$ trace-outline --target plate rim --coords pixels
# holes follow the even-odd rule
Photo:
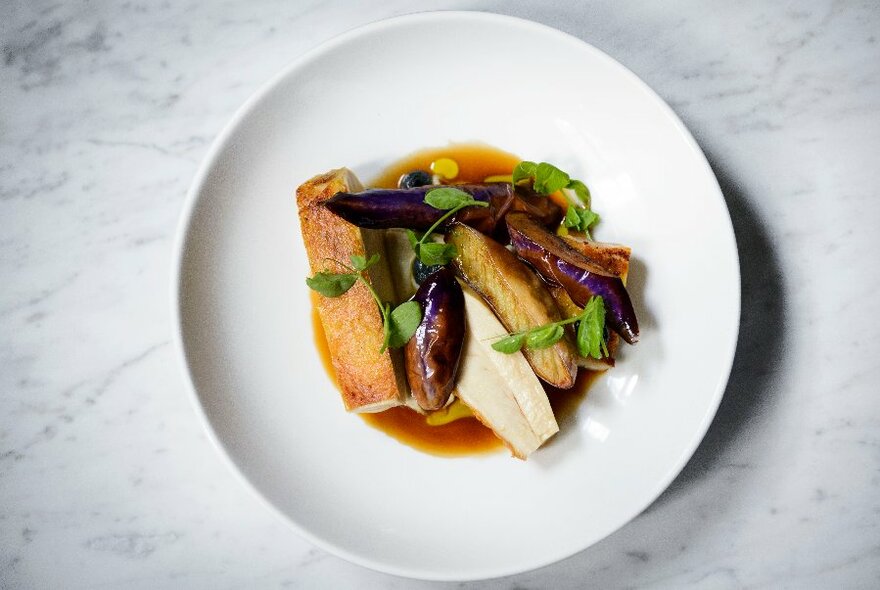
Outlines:
[[[172,252],[172,271],[170,291],[172,337],[174,352],[190,402],[209,440],[235,478],[267,509],[304,539],[327,552],[369,569],[407,578],[437,581],[470,581],[490,579],[519,574],[545,567],[566,559],[599,543],[626,526],[653,504],[685,467],[704,438],[717,413],[731,374],[741,325],[742,276],[736,237],[729,209],[717,179],[704,153],[689,130],[662,97],[629,68],[593,45],[565,31],[528,19],[485,11],[451,10],[434,10],[407,13],[362,24],[330,37],[295,57],[255,90],[235,111],[212,142],[201,161],[187,191],[177,224]],[[480,20],[496,24],[521,26],[545,34],[552,35],[586,50],[617,68],[651,98],[673,125],[711,179],[715,189],[714,198],[719,198],[725,214],[725,232],[732,245],[732,268],[738,288],[735,294],[735,327],[726,348],[726,361],[717,381],[710,405],[679,459],[656,485],[640,508],[614,528],[591,543],[549,559],[542,559],[523,565],[504,568],[495,567],[464,575],[396,565],[363,557],[312,533],[286,514],[270,500],[247,478],[215,431],[196,388],[183,338],[182,320],[183,264],[194,213],[210,171],[231,136],[260,101],[283,80],[315,58],[356,38],[407,22],[426,21],[440,18]]]

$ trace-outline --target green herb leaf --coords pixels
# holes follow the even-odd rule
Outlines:
[[[415,249],[417,244],[420,242],[421,238],[417,233],[409,229],[405,230],[408,240],[413,248]]]
[[[577,212],[577,208],[572,205],[570,205],[567,210],[565,216],[563,220],[563,225],[568,228],[577,228],[580,224],[580,217]]]
[[[364,270],[367,265],[367,259],[363,256],[357,255],[353,255],[349,257],[351,262],[355,270],[360,271]]]
[[[507,354],[511,354],[521,350],[524,342],[524,334],[513,334],[499,340],[492,344],[492,348],[497,351]]]
[[[420,324],[422,320],[422,309],[420,304],[413,300],[402,303],[391,311],[386,322],[388,326],[387,346],[393,348],[397,348],[405,345],[413,335]]]
[[[581,226],[585,232],[589,230],[594,225],[600,220],[599,215],[592,211],[588,209],[579,209],[578,213],[581,219]]]
[[[412,230],[406,229],[406,235],[408,240],[410,244],[413,249],[415,256],[420,259],[421,257],[421,241],[424,236],[420,236]]]
[[[327,297],[337,297],[348,291],[357,281],[361,281],[369,291],[378,306],[383,322],[383,342],[379,352],[383,354],[388,347],[396,348],[404,345],[412,336],[422,319],[421,305],[415,301],[408,301],[392,309],[389,303],[383,302],[364,274],[367,269],[378,262],[380,258],[377,253],[367,259],[359,254],[350,256],[352,268],[337,260],[332,261],[353,271],[348,273],[320,272],[305,280],[309,287]],[[411,242],[418,242],[415,233],[412,233]],[[445,247],[445,243],[435,245]]]
[[[542,162],[537,165],[535,175],[534,186],[534,190],[540,194],[548,195],[565,187],[569,184],[570,178],[568,174],[549,163]]]
[[[536,349],[542,349],[550,347],[561,339],[564,335],[564,327],[558,323],[554,323],[542,328],[530,332],[526,335],[525,344],[527,348]]]
[[[454,245],[434,242],[422,243],[418,249],[417,254],[422,263],[428,266],[443,265],[447,264],[457,255],[457,251]]]
[[[425,195],[424,202],[437,209],[446,211],[477,203],[471,195],[459,189],[451,187],[444,187],[430,190]]]
[[[312,277],[306,279],[306,284],[312,289],[327,297],[337,297],[348,291],[357,280],[357,275],[353,273],[339,273],[319,272]]]
[[[432,242],[428,241],[434,232],[444,221],[463,208],[470,206],[489,206],[487,202],[474,200],[472,196],[465,192],[451,187],[443,187],[427,191],[424,199],[425,203],[435,208],[447,211],[420,237],[412,230],[407,230],[407,237],[416,255],[422,263],[428,266],[442,265],[446,264],[458,254],[453,245]]]
[[[575,322],[579,322],[576,340],[579,353],[584,357],[591,356],[598,359],[608,355],[607,347],[605,343],[605,310],[603,298],[595,296],[588,301],[587,305],[579,315],[517,333],[511,334],[499,340],[492,344],[493,349],[508,354],[518,351],[524,346],[531,349],[541,349],[550,347],[563,338],[565,333],[564,326]]]
[[[576,335],[576,344],[579,355],[585,358],[591,356],[590,328],[587,321],[581,320],[578,324]]]
[[[599,216],[591,210],[577,207],[570,205],[567,210],[563,222],[564,226],[575,230],[587,233],[592,226],[599,221]]]
[[[391,336],[391,324],[390,315],[391,311],[390,304],[388,303],[381,304],[374,293],[374,297],[379,305],[383,321],[383,342],[378,353],[382,354],[388,349]]]
[[[589,189],[581,180],[571,179],[565,188],[569,189],[574,192],[583,207],[590,210],[591,204],[591,195]]]
[[[350,257],[352,265],[357,271],[363,271],[377,263],[379,259],[379,254],[373,254],[368,260],[363,256],[357,255],[353,255]]]
[[[515,168],[512,175],[512,181],[514,185],[524,180],[532,180],[533,190],[539,194],[547,195],[566,188],[565,192],[570,201],[575,202],[586,209],[590,209],[591,196],[588,188],[582,181],[571,178],[566,172],[547,162],[536,163],[528,161],[522,161]]]
[[[604,343],[605,317],[606,313],[603,299],[599,295],[590,298],[581,315],[580,324],[578,328],[576,341],[579,354],[584,357],[592,357],[600,360],[603,356],[603,350],[607,357],[607,348]]]
[[[515,185],[523,180],[532,179],[536,173],[537,165],[535,162],[527,161],[521,161],[514,169],[512,175],[512,183]]]

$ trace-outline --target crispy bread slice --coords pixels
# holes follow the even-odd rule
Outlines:
[[[407,390],[402,355],[398,349],[379,353],[384,336],[382,319],[377,305],[366,286],[358,282],[346,293],[334,299],[318,295],[318,311],[327,339],[330,355],[346,410],[356,412],[377,412],[403,404]],[[394,296],[381,231],[360,229],[332,213],[320,204],[340,191],[353,192],[363,190],[362,185],[350,170],[343,167],[312,178],[297,189],[297,201],[302,235],[312,272],[341,270],[330,259],[348,262],[351,255],[365,255],[380,254],[381,260],[368,271],[370,281],[383,301],[393,300]]]

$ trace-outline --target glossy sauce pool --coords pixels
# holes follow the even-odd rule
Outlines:
[[[366,423],[402,443],[427,453],[448,457],[474,455],[500,451],[505,448],[492,431],[474,418],[463,418],[444,425],[434,426],[427,424],[424,416],[406,407],[397,407],[380,413],[359,415]],[[445,148],[429,149],[419,151],[391,165],[368,185],[379,188],[395,188],[401,175],[414,170],[431,171],[431,163],[441,158],[450,158],[458,164],[459,172],[453,182],[484,182],[487,177],[499,175],[510,175],[520,158],[492,147],[479,144],[454,144]],[[574,388],[562,391],[545,385],[554,414],[560,426],[567,422],[586,395],[587,389],[597,374],[580,368]],[[313,309],[312,316],[315,344],[326,371],[338,388],[323,329],[314,304],[315,297],[312,293]]]

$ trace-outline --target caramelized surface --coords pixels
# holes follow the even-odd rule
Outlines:
[[[402,443],[427,453],[446,457],[476,455],[505,450],[499,439],[487,428],[474,418],[465,418],[440,426],[429,426],[424,416],[406,407],[397,407],[380,413],[359,415],[366,423]],[[368,185],[372,187],[395,188],[401,175],[416,169],[430,171],[431,162],[444,156],[455,160],[459,166],[459,176],[451,182],[482,182],[489,176],[510,174],[520,158],[492,147],[480,144],[454,144],[444,148],[421,150],[391,165]],[[596,374],[590,371],[580,370],[574,387],[567,390],[558,390],[545,386],[558,423],[561,427],[570,422]],[[312,312],[315,342],[325,369],[332,380],[336,382],[323,331],[317,314]],[[552,438],[547,444],[553,444]]]

